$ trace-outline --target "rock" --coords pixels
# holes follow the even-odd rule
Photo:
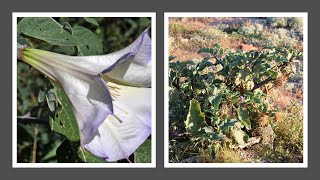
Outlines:
[[[242,145],[239,145],[238,148],[242,149],[253,145],[259,143],[261,141],[261,137],[257,136],[258,137],[253,137],[249,138],[248,142]]]
[[[253,132],[253,134],[257,136],[261,136],[262,140],[261,139],[261,144],[263,145],[270,146],[268,147],[273,148],[273,143],[275,138],[275,134],[270,124],[268,124],[268,125],[264,127],[260,127],[256,128]]]
[[[255,51],[259,50],[259,48],[252,45],[248,45],[248,44],[241,43],[239,47],[239,49],[243,50],[244,51],[248,51],[255,50]]]

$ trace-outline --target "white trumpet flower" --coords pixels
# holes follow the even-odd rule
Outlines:
[[[51,52],[31,48],[18,45],[18,58],[29,64],[52,80],[60,84],[66,93],[72,105],[72,109],[76,118],[79,129],[81,145],[95,155],[103,158],[107,161],[116,161],[130,156],[148,137],[151,133],[151,40],[146,29],[132,44],[123,49],[107,55],[89,56],[69,56]]]

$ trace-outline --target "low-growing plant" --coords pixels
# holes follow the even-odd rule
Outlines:
[[[228,34],[233,36],[237,35],[242,37],[243,43],[249,44],[254,46],[261,47],[278,46],[283,47],[287,46],[291,48],[302,48],[301,42],[303,39],[303,22],[302,18],[294,17],[284,17],[278,18],[271,17],[260,20],[257,19],[253,20],[245,20],[233,22],[229,22],[228,24],[222,23],[216,26],[217,28],[224,32],[228,33]]]
[[[244,52],[240,50],[233,52],[224,49],[216,43],[213,48],[202,48],[197,53],[204,53],[205,57],[200,62],[188,61],[172,61],[176,57],[170,56],[169,86],[170,96],[169,100],[170,138],[170,154],[171,162],[178,162],[187,157],[192,155],[190,153],[196,154],[202,151],[207,151],[211,154],[211,158],[215,159],[217,152],[222,148],[239,148],[239,146],[245,146],[251,136],[254,129],[259,126],[261,116],[268,116],[272,114],[267,99],[267,89],[266,84],[270,84],[278,79],[291,73],[290,65],[296,57],[301,56],[301,53],[293,49],[279,48],[264,49],[264,51],[256,51]]]

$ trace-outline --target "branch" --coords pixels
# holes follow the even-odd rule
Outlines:
[[[273,77],[268,77],[268,78],[261,82],[255,85],[251,91],[252,92],[256,89],[257,89],[265,84],[269,83],[271,81],[276,79],[271,78]]]
[[[213,58],[217,61],[212,65],[216,65],[221,64],[224,68],[225,64],[222,60],[217,58],[216,56],[213,56],[209,58]]]
[[[31,123],[42,124],[47,125],[49,124],[48,120],[40,119],[34,117],[18,116],[17,119],[18,123],[27,124]]]
[[[177,82],[172,82],[172,85],[178,90],[180,90],[179,81],[180,78],[177,78],[175,81]]]

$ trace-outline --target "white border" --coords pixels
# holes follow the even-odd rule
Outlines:
[[[32,13],[12,12],[12,27],[13,31],[12,36],[12,50],[12,88],[13,90],[12,103],[13,101],[12,110],[12,167],[17,168],[82,168],[147,168],[156,168],[156,39],[156,13],[151,12],[135,13],[137,12],[111,13],[90,13],[84,12],[70,13],[66,12],[60,13]],[[92,17],[151,17],[151,27],[152,45],[152,148],[152,163],[17,163],[17,119],[16,121],[17,113],[17,62],[16,58],[17,52],[17,35],[17,17],[85,17],[83,16]]]
[[[200,13],[164,13],[164,31],[165,45],[164,52],[165,50],[164,63],[165,74],[164,89],[165,96],[164,107],[164,136],[165,134],[164,141],[165,145],[164,146],[164,167],[169,168],[209,168],[207,167],[216,168],[281,168],[308,168],[308,110],[308,76],[308,35],[308,13],[304,12],[296,13],[283,13],[285,12],[271,13],[266,12],[262,13],[261,12],[231,13],[208,13],[202,12]],[[304,25],[304,34],[303,51],[304,55],[303,64],[303,104],[303,116],[304,120],[303,129],[303,135],[304,139],[303,148],[303,163],[169,163],[169,154],[168,150],[169,140],[169,112],[168,114],[169,106],[168,108],[169,103],[168,76],[169,72],[168,65],[169,49],[168,45],[169,31],[169,17],[302,17]]]

